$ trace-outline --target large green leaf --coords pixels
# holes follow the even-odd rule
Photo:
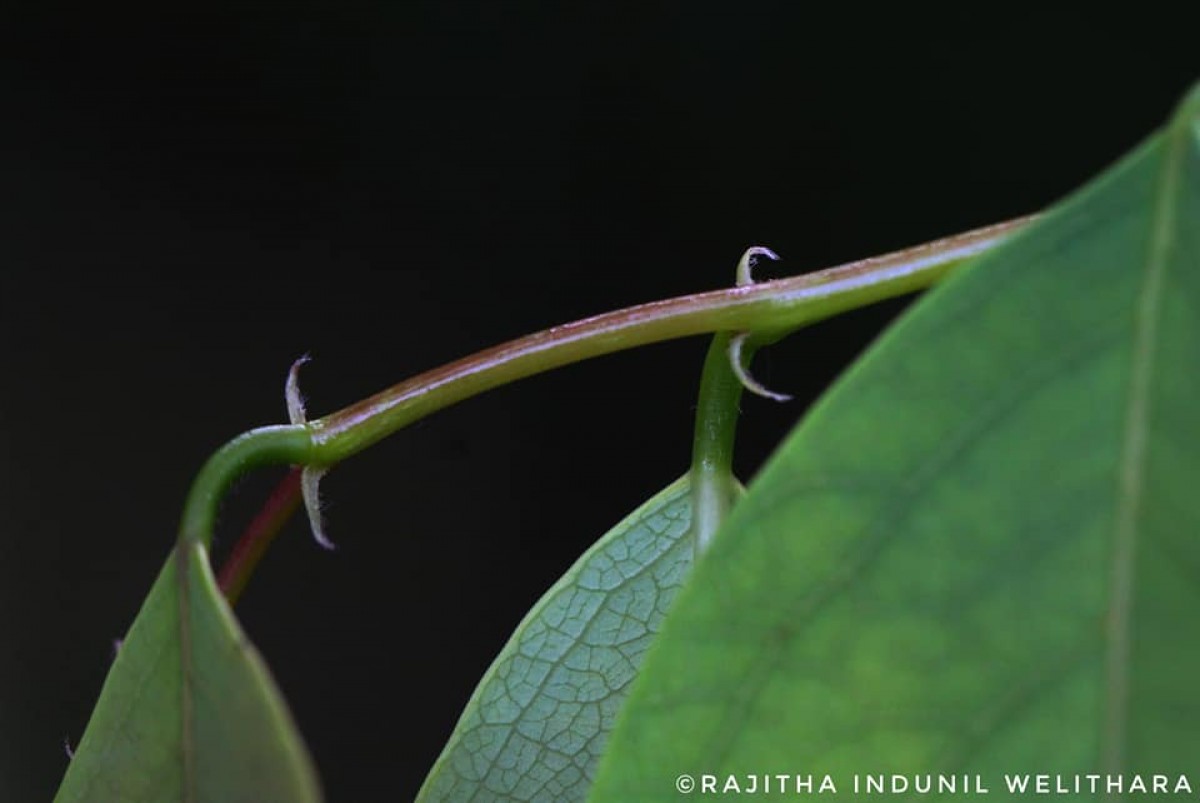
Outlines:
[[[530,610],[483,677],[418,797],[430,801],[560,801],[583,800],[590,785],[598,759],[639,665],[693,560],[690,486],[686,475],[650,499],[596,542]]]
[[[1003,773],[1107,773],[1168,773],[1193,772],[1200,752],[1200,644],[1188,631],[1200,613],[1200,95],[1195,95],[1173,123],[1109,172],[995,252],[962,270],[920,301],[821,401],[762,472],[680,594],[616,728],[595,786],[596,801],[677,800],[676,776],[749,787],[751,773],[830,774],[840,794],[851,795],[855,773],[977,773],[993,793],[1003,790]],[[1086,786],[1074,799],[1099,798]],[[794,799],[794,779],[779,796]]]
[[[119,801],[123,803],[245,803],[320,801],[321,795],[313,768],[284,704],[257,653],[244,636],[215,583],[204,547],[179,545],[167,561],[119,651],[88,726],[55,801]]]

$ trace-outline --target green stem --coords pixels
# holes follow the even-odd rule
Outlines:
[[[581,360],[655,342],[718,331],[789,331],[850,309],[927,288],[955,266],[995,246],[1028,219],[1017,219],[901,251],[806,275],[653,302],[555,327],[484,351],[405,381],[351,406],[310,423],[317,465],[334,465],[405,426],[436,411],[500,385]]]
[[[267,427],[250,431],[225,445],[209,459],[195,480],[185,505],[179,539],[210,543],[219,499],[234,479],[251,468],[271,464],[331,466],[419,419],[457,402],[512,381],[578,361],[650,343],[705,333],[735,331],[782,333],[848,310],[929,287],[955,266],[994,247],[1029,219],[1023,218],[957,235],[910,249],[796,277],[658,301],[592,317],[517,339],[410,379],[344,409],[304,425]]]
[[[203,466],[193,483],[185,503],[180,529],[180,541],[199,541],[210,547],[216,517],[221,499],[228,487],[237,477],[254,468],[270,465],[304,465],[312,461],[314,452],[311,436],[307,428],[301,425],[263,427],[249,431],[233,439],[213,454]]]
[[[692,523],[698,553],[705,550],[731,508],[736,489],[732,468],[733,451],[743,386],[731,367],[729,351],[731,333],[721,332],[713,338],[704,363],[697,409],[690,476],[692,499]]]

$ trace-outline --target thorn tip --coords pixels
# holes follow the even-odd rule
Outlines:
[[[304,400],[299,388],[299,370],[301,366],[310,361],[310,356],[306,353],[293,362],[289,370],[285,386],[285,397],[290,424],[295,425],[306,423],[306,414]]]
[[[302,471],[301,481],[302,495],[314,538],[320,547],[331,551],[336,549],[336,545],[325,535],[321,511],[319,492],[319,483],[327,470],[306,465]]]
[[[792,396],[775,392],[767,388],[754,378],[750,372],[744,353],[744,347],[748,334],[742,333],[731,338],[729,345],[729,356],[732,369],[735,374],[745,389],[756,395],[779,402],[791,401]]]
[[[764,256],[772,260],[779,260],[779,256],[770,248],[763,246],[753,246],[746,250],[739,261],[736,273],[736,283],[738,287],[753,284],[752,270],[757,261],[757,257]]]

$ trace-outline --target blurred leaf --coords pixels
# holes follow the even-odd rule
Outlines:
[[[1200,120],[1196,93],[1173,124],[1061,207],[929,293],[844,376],[786,441],[734,512],[678,599],[622,715],[597,779],[595,801],[677,800],[676,775],[726,775],[829,773],[845,795],[855,773],[979,773],[996,792],[1004,773],[1182,773],[1193,769],[1200,750],[1200,709],[1194,683],[1200,675],[1200,644],[1186,630],[1200,615]]]
[[[594,544],[530,610],[481,680],[418,797],[422,801],[536,800],[557,801],[584,800],[599,757],[633,677],[693,559],[690,486],[685,475],[641,506]]]
[[[204,547],[179,545],[167,561],[117,655],[88,726],[55,801],[119,801],[123,803],[262,803],[266,801],[320,801],[321,793],[311,762],[282,700],[258,654],[245,637],[216,586]]]

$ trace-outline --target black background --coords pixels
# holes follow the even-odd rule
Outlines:
[[[986,14],[960,30],[909,35],[859,9],[839,25],[812,19],[803,4],[716,6],[519,3],[313,3],[285,6],[0,6],[0,639],[0,800],[48,800],[66,766],[62,740],[78,741],[109,663],[112,640],[126,629],[167,552],[189,481],[207,454],[242,429],[283,420],[282,380],[293,358],[312,352],[302,380],[312,413],[322,415],[414,373],[509,338],[606,309],[732,283],[734,262],[747,244],[769,244],[785,256],[773,275],[824,267],[1037,210],[1087,180],[1158,125],[1197,74],[1191,48],[1080,29],[1042,39],[996,33]],[[329,530],[340,550],[322,553],[294,520],[261,567],[237,610],[286,693],[334,801],[409,799],[480,675],[527,607],[595,537],[687,466],[694,390],[706,342],[697,338],[605,358],[507,387],[438,414],[343,465],[325,483]],[[758,358],[757,374],[800,400],[784,406],[747,399],[737,463],[748,478],[816,394],[902,306],[897,302],[814,327]],[[276,476],[246,480],[226,508],[217,538],[226,548]]]

